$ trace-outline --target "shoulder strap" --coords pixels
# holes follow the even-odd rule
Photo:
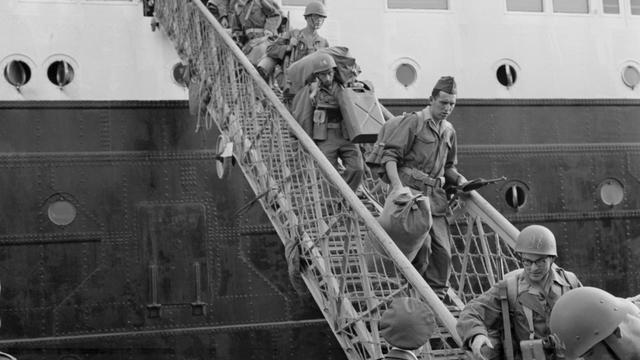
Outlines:
[[[522,273],[523,269],[518,269],[508,273],[504,275],[504,280],[506,284],[507,292],[507,296],[510,306],[515,306],[517,301],[518,291],[518,276]]]
[[[513,344],[511,328],[508,294],[508,285],[507,281],[503,281],[496,286],[498,286],[500,303],[501,305],[501,311],[503,323],[503,350],[506,360],[513,360],[514,358]]]
[[[417,125],[415,136],[420,133],[423,129],[425,125],[426,120],[424,116],[422,111],[418,111],[420,112],[415,112],[420,121],[418,123],[418,127]]]
[[[577,288],[582,286],[578,279],[576,275],[561,268],[559,268],[564,278],[569,284],[571,289]]]

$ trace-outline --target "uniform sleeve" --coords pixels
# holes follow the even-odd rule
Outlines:
[[[456,328],[458,333],[462,339],[465,346],[470,348],[470,342],[475,336],[481,334],[489,337],[489,329],[500,329],[503,327],[498,287],[495,284],[491,289],[475,299],[470,301],[460,313]]]
[[[454,128],[451,125],[450,129],[451,133],[449,140],[450,142],[449,146],[449,150],[447,153],[447,158],[445,164],[445,170],[444,174],[446,181],[455,185],[457,182],[460,175],[456,167],[458,162],[457,157],[457,136]]]
[[[313,116],[314,108],[310,98],[310,87],[311,86],[307,85],[299,91],[295,96],[292,102],[292,114],[296,121],[300,124],[307,134],[311,135],[312,133]]]
[[[278,34],[278,28],[282,21],[282,16],[281,11],[278,5],[272,0],[262,0],[262,10],[266,18],[264,29],[272,32],[272,34]]]
[[[413,145],[413,142],[415,138],[415,125],[418,120],[417,116],[413,115],[401,120],[396,126],[387,130],[382,137],[382,139],[378,139],[379,142],[384,144],[382,155],[381,165],[384,167],[387,162],[391,161],[395,161],[398,165],[402,164],[404,158]]]
[[[219,15],[221,18],[224,17],[228,17],[229,15],[230,9],[231,11],[229,4],[230,0],[212,0],[214,1],[210,1],[215,4],[218,9]]]
[[[267,50],[267,56],[274,59],[279,60],[283,60],[285,57],[289,49],[289,45],[292,37],[295,36],[295,29],[290,31],[286,32],[277,38],[274,43],[268,45]]]

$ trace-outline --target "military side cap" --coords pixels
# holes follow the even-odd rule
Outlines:
[[[439,90],[453,95],[457,94],[457,90],[456,83],[453,77],[449,76],[444,76],[439,79],[434,87],[434,90]]]
[[[400,297],[393,300],[390,306],[383,314],[379,326],[380,332],[383,338],[391,345],[398,348],[409,350],[413,350],[418,348],[425,344],[434,332],[436,325],[435,319],[432,311],[426,304],[417,299],[406,297]]]

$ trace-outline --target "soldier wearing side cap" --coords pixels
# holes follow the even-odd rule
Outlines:
[[[435,330],[436,326],[435,318],[432,311],[426,304],[419,300],[407,297],[400,297],[393,300],[389,308],[383,314],[379,324],[380,334],[392,347],[385,357],[386,360],[417,360],[415,351],[422,347],[429,339]]]
[[[430,199],[433,225],[423,246],[412,261],[417,270],[440,297],[444,298],[448,289],[451,270],[451,252],[449,224],[446,217],[448,201],[443,187],[446,183],[459,186],[468,180],[456,170],[457,158],[457,141],[455,129],[447,119],[455,107],[457,92],[454,77],[444,76],[439,79],[431,92],[430,105],[420,111],[406,115],[392,131],[385,132],[383,138],[377,140],[384,145],[380,158],[374,161],[381,165],[393,190],[397,190],[405,186],[411,188],[413,193],[422,193]]]

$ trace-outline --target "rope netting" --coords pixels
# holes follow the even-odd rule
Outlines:
[[[444,305],[376,221],[387,185],[369,178],[366,183],[370,200],[365,204],[354,194],[334,168],[300,127],[228,35],[199,1],[171,0],[157,0],[155,6],[155,16],[163,30],[174,43],[183,61],[188,64],[190,76],[190,97],[196,100],[199,126],[206,128],[214,125],[233,145],[233,156],[286,247],[289,261],[295,264],[299,261],[303,279],[349,359],[380,359],[389,347],[378,334],[378,321],[395,296],[409,296],[420,298],[432,308],[440,325],[433,337],[423,348],[422,358],[455,359],[466,358],[455,328],[455,315],[465,301],[483,292],[503,274],[517,266],[512,247],[517,230],[476,193],[462,195],[454,201],[451,214],[453,263],[452,289],[449,293],[455,304]]]

